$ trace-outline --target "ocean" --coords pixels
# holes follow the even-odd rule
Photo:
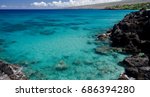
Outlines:
[[[95,47],[108,47],[110,46],[109,42],[105,41],[101,41],[99,42],[95,41],[97,34],[104,33],[113,27],[114,24],[119,22],[126,15],[134,10],[78,10],[71,10],[67,9],[65,10],[61,10],[0,10],[0,60],[3,60],[13,64],[17,64],[21,66],[23,71],[30,80],[113,80],[118,78],[120,74],[124,71],[124,68],[119,65],[118,62],[122,61],[127,55],[119,53],[112,51],[105,54],[99,54],[95,53]]]

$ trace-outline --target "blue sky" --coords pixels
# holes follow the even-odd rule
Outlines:
[[[77,6],[91,4],[101,3],[108,2],[121,1],[119,0],[0,0],[0,9],[4,9],[8,8],[11,9],[15,8],[19,9],[23,8],[27,9],[25,8],[60,8],[64,7]]]
[[[51,2],[55,0],[0,0],[0,5],[6,5],[8,7],[18,7],[25,6],[29,7],[31,3],[36,2],[43,2],[41,1],[46,2]],[[68,1],[66,0],[61,0],[64,1]],[[56,0],[54,1],[58,1],[60,0]]]

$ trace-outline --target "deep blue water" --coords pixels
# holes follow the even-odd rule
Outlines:
[[[106,42],[101,42],[97,45],[94,36],[99,33],[103,33],[112,27],[116,23],[121,20],[124,16],[133,10],[0,10],[0,59],[13,63],[21,65],[23,68],[23,70],[29,79],[51,79],[55,80],[62,79],[64,80],[69,79],[78,79],[78,80],[82,79],[87,80],[85,79],[91,80],[91,79],[95,80],[100,79],[117,79],[120,73],[124,71],[124,69],[118,65],[118,62],[123,60],[126,55],[120,54],[116,52],[111,52],[108,54],[96,54],[94,49],[98,46],[101,47],[110,45]],[[63,70],[59,64],[65,64]]]

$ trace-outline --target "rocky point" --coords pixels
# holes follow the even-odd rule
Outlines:
[[[149,60],[150,56],[150,10],[142,9],[139,11],[133,12],[125,16],[123,20],[122,20],[117,24],[115,24],[113,28],[109,31],[106,33],[110,33],[109,37],[110,35],[111,46],[114,47],[122,48],[123,52],[129,53],[133,55],[128,57],[122,62],[121,61],[122,66],[126,67],[125,68],[125,72],[122,74],[120,79],[131,79],[129,78],[138,79],[142,79],[147,80],[145,79],[150,79],[150,64]],[[99,35],[98,38],[102,38],[102,35]],[[125,76],[126,75],[128,76]]]

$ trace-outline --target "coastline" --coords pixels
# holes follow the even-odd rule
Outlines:
[[[142,80],[149,80],[150,78],[150,64],[149,60],[150,56],[150,45],[149,30],[148,30],[150,26],[150,11],[148,10],[142,9],[139,11],[133,12],[125,16],[123,20],[122,20],[117,24],[115,24],[113,28],[105,34],[97,36],[100,41],[103,37],[104,38],[110,37],[111,45],[113,47],[122,48],[122,51],[126,53],[133,54],[125,59],[119,64],[125,68],[125,72],[121,74],[120,78],[119,79],[127,80],[131,79]],[[109,32],[109,36],[108,34]]]
[[[68,9],[106,9],[104,8],[109,7],[119,5],[131,4],[144,3],[149,2],[149,0],[123,0],[121,1],[115,2],[105,3],[97,4],[89,5],[81,6],[73,7],[69,7]],[[67,9],[67,8],[66,8],[66,9]]]
[[[150,9],[150,2],[145,2],[147,3],[140,3],[130,4],[118,5],[107,7],[104,9],[117,10],[121,10],[119,9],[124,10],[139,10],[143,8],[146,9]]]

